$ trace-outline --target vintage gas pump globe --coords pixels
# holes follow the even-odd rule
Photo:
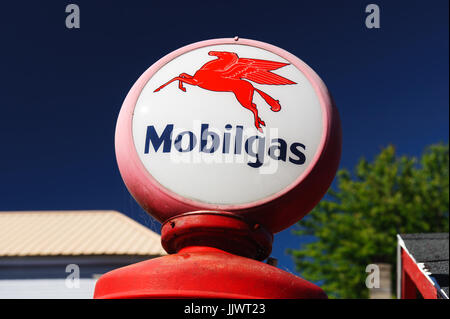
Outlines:
[[[320,288],[302,279],[263,262],[270,254],[274,234],[296,223],[317,204],[329,188],[339,164],[341,149],[341,130],[339,116],[326,86],[315,72],[297,57],[277,47],[262,42],[236,38],[197,42],[174,51],[153,64],[136,82],[125,99],[118,118],[115,141],[117,161],[121,175],[130,193],[145,210],[162,223],[162,244],[169,255],[115,270],[102,276],[96,286],[94,298],[327,298]]]

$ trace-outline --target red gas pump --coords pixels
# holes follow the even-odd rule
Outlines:
[[[298,58],[280,48],[257,41],[235,38],[208,40],[189,45],[169,54],[150,67],[133,86],[125,100],[119,115],[116,131],[116,156],[122,177],[129,191],[143,208],[162,223],[161,241],[169,255],[114,270],[102,276],[96,284],[94,298],[326,298],[325,293],[315,285],[262,261],[270,255],[274,234],[297,222],[317,204],[326,192],[338,168],[341,150],[341,127],[338,113],[325,85],[313,70]]]

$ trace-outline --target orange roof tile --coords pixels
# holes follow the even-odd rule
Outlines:
[[[0,212],[0,256],[47,256],[70,255],[161,255],[166,254],[160,243],[160,235],[147,228],[121,213],[113,211],[27,211],[19,212]]]

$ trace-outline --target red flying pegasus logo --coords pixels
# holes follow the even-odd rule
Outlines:
[[[281,108],[280,102],[267,94],[256,88],[249,82],[244,79],[260,84],[280,85],[293,84],[297,83],[278,75],[270,72],[290,64],[265,60],[241,58],[235,53],[231,52],[225,52],[211,51],[207,54],[219,58],[208,62],[201,67],[193,76],[183,73],[157,88],[154,92],[157,92],[173,81],[179,81],[179,89],[185,92],[186,90],[183,86],[183,82],[192,85],[198,86],[207,90],[221,92],[233,92],[239,103],[244,107],[250,110],[254,114],[255,126],[262,133],[261,125],[265,126],[265,123],[258,115],[257,105],[252,102],[255,89],[271,107],[272,112],[278,112]]]

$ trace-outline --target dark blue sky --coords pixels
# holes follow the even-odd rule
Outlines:
[[[449,66],[449,41],[448,0],[418,1],[295,1],[109,1],[27,1],[2,3],[0,13],[1,114],[0,119],[0,210],[41,210],[116,209],[157,231],[161,225],[152,221],[131,198],[123,184],[116,165],[113,140],[116,119],[123,100],[131,86],[148,67],[167,53],[184,45],[206,39],[237,36],[268,42],[291,52],[311,66],[322,78],[334,96],[342,118],[344,139],[341,167],[352,168],[361,156],[371,159],[382,147],[392,143],[400,154],[419,155],[427,145],[441,141],[448,142],[449,116],[448,74]],[[282,269],[294,271],[293,262],[284,253],[285,248],[298,248],[300,238],[291,235],[289,229],[275,236],[273,255],[278,258]],[[65,26],[65,6],[70,3],[77,3],[81,10],[81,28],[68,30]],[[374,2],[381,7],[381,29],[365,28],[365,6]]]

